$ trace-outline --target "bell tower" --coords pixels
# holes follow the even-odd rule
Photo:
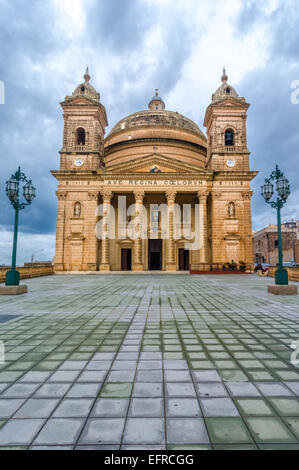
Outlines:
[[[100,95],[93,87],[90,83],[90,77],[88,67],[84,76],[84,82],[77,87],[71,96],[66,96],[64,101],[61,103],[64,113],[63,115],[64,121],[63,144],[60,153],[61,157],[60,162],[60,170],[67,170],[88,171],[100,169],[104,166],[104,140],[105,128],[108,124],[105,107],[100,102]]]
[[[55,271],[96,271],[99,267],[99,242],[96,236],[95,228],[97,221],[96,210],[99,203],[99,192],[97,184],[97,173],[101,173],[104,166],[104,140],[105,128],[108,124],[105,107],[100,103],[100,95],[90,83],[90,75],[87,67],[84,77],[84,82],[76,87],[71,96],[66,96],[61,105],[64,112],[63,116],[64,120],[63,142],[60,154],[60,167],[58,171],[51,171],[58,181],[58,189],[57,193],[58,203],[56,240]]]
[[[251,206],[252,193],[249,182],[256,176],[256,172],[250,171],[249,164],[249,157],[250,153],[247,147],[246,122],[249,105],[244,98],[239,96],[235,89],[228,82],[228,77],[224,67],[221,79],[222,84],[212,96],[212,101],[206,111],[204,123],[207,129],[207,168],[214,172],[213,183],[210,200],[209,211],[209,238],[213,263],[227,264],[233,262],[237,264],[242,263],[249,264],[253,262],[252,239]]]
[[[204,121],[204,125],[207,129],[208,146],[207,151],[207,167],[212,170],[249,171],[249,152],[247,146],[246,126],[247,112],[250,105],[246,103],[245,98],[240,97],[232,86],[227,83],[228,77],[224,67],[221,79],[222,84],[212,96],[212,102],[207,108]]]

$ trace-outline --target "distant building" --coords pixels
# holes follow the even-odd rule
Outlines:
[[[276,265],[278,262],[278,236],[277,225],[272,224],[258,231],[254,232],[253,237],[253,241],[254,259],[256,263],[267,263],[271,265]],[[286,262],[294,261],[299,262],[299,219],[296,223],[292,221],[282,224],[282,237],[283,257],[283,261]]]

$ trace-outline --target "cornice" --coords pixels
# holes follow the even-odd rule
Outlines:
[[[52,170],[51,173],[58,181],[63,181],[67,180],[72,181],[97,181],[102,182],[106,180],[114,181],[123,180],[148,181],[160,181],[171,180],[178,181],[180,180],[195,181],[218,182],[223,181],[250,181],[259,173],[254,171],[222,171],[205,170],[205,172],[187,173],[180,172],[176,173],[140,173],[136,172],[114,173],[103,172],[102,170],[93,171],[59,170]]]
[[[207,148],[199,144],[198,144],[184,140],[172,138],[162,138],[156,137],[158,138],[141,138],[118,142],[117,143],[105,146],[104,143],[105,155],[116,149],[120,149],[124,147],[132,146],[132,144],[153,143],[163,142],[166,143],[174,143],[179,144],[185,147],[187,146],[196,148],[198,150],[200,149],[206,156]],[[176,130],[179,128],[175,128]]]
[[[214,171],[214,181],[250,181],[259,173],[256,171],[230,171],[226,170],[224,171]]]

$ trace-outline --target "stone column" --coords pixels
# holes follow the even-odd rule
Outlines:
[[[56,244],[55,257],[54,272],[65,271],[64,261],[65,241],[65,215],[67,192],[57,191],[56,193],[58,200],[57,222],[56,237]]]
[[[252,231],[251,208],[251,198],[254,193],[250,190],[242,192],[243,204],[243,214],[244,214],[243,218],[244,242],[244,259],[240,260],[249,264],[253,263],[253,254],[252,235]]]
[[[223,243],[223,238],[224,234],[223,227],[224,223],[223,221],[225,216],[223,210],[221,206],[222,200],[221,202],[222,192],[220,191],[212,191],[212,234],[211,232],[212,240],[212,244],[211,263],[221,263],[225,258]]]
[[[140,271],[144,270],[143,257],[142,234],[142,230],[143,226],[142,221],[142,208],[144,196],[144,191],[134,191],[135,203],[135,235],[133,251],[133,260],[132,271]]]
[[[205,189],[202,189],[197,192],[200,206],[200,212],[201,216],[200,221],[200,230],[202,231],[201,238],[202,242],[202,246],[200,249],[199,253],[200,259],[200,263],[207,263],[209,262],[208,245],[207,222],[208,224],[207,217],[207,200],[209,192],[209,191]]]
[[[88,210],[85,216],[87,223],[88,250],[86,258],[87,270],[92,271],[96,271],[98,268],[98,240],[96,234],[96,227],[97,221],[96,210],[98,205],[98,201],[99,193],[97,192],[88,192]]]
[[[174,208],[176,193],[175,191],[166,192],[167,203],[168,205],[167,209],[168,219],[168,234],[167,247],[166,270],[169,271],[176,271],[175,254],[174,231],[173,222],[174,224]]]
[[[102,256],[100,268],[100,271],[110,271],[110,240],[108,236],[109,234],[109,228],[108,223],[109,225],[110,206],[112,197],[112,191],[101,191],[103,202],[103,218],[106,218],[106,223],[103,222],[102,231]]]

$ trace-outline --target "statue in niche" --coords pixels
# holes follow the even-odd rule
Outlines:
[[[230,202],[228,206],[228,213],[229,217],[235,217],[235,206],[234,202]]]
[[[78,202],[76,202],[74,208],[74,216],[76,217],[80,217],[81,215],[81,204]]]

